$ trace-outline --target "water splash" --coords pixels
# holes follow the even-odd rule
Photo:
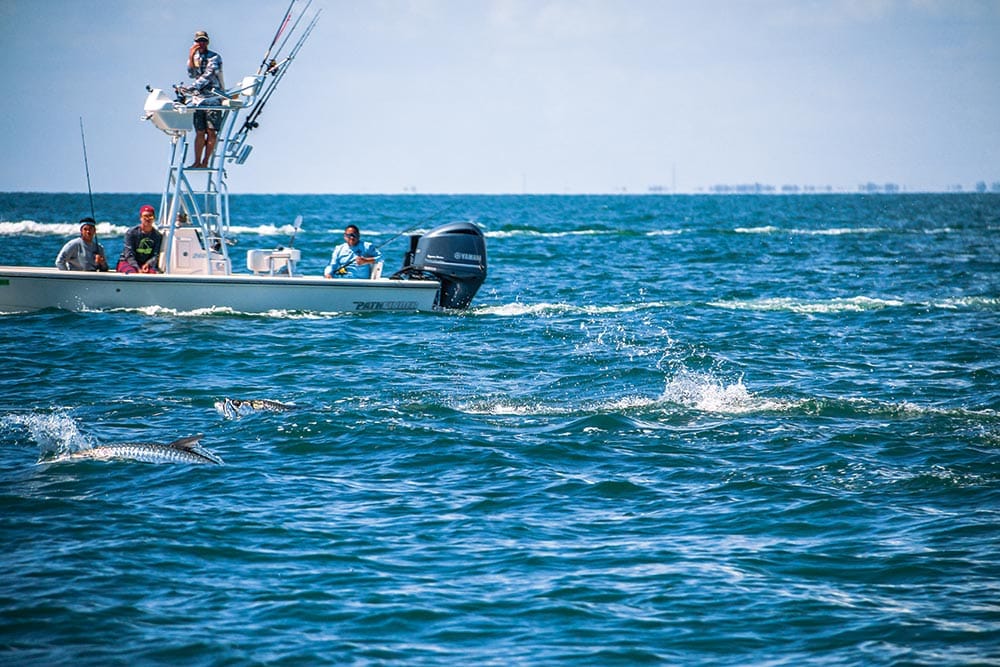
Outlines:
[[[728,414],[742,414],[752,412],[786,410],[794,406],[793,402],[761,398],[749,391],[741,378],[733,382],[727,382],[710,373],[700,372],[683,369],[668,379],[660,401],[679,405],[705,412]]]
[[[47,414],[32,413],[28,414],[9,415],[0,420],[0,425],[6,428],[19,427],[26,429],[31,438],[38,445],[40,458],[50,454],[67,454],[92,447],[97,443],[80,432],[76,421],[64,412],[58,411]]]

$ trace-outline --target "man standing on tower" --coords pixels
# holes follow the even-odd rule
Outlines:
[[[202,100],[197,104],[217,106],[217,100],[224,95],[224,87],[221,55],[208,49],[209,37],[205,31],[197,31],[194,37],[194,43],[190,46],[187,66],[189,76],[194,79],[191,87]],[[221,128],[223,114],[221,110],[196,110],[193,117],[195,133],[195,147],[194,162],[187,168],[207,168],[216,144],[218,132]]]

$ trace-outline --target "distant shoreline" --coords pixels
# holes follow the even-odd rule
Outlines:
[[[792,197],[827,196],[887,196],[946,195],[1000,195],[1000,187],[983,191],[973,190],[912,190],[888,191],[823,190],[790,192],[733,190],[719,191],[698,190],[677,192],[659,191],[560,192],[533,192],[527,193],[505,192],[490,193],[478,192],[459,193],[439,192],[333,192],[329,193],[281,192],[251,192],[231,193],[229,197],[311,196],[328,197],[399,197],[403,198],[422,197],[606,197],[614,196],[629,197],[722,197],[730,196]],[[22,191],[0,191],[0,196],[11,195],[52,195],[87,196],[88,192],[26,190]],[[112,192],[94,191],[94,196],[131,196],[158,199],[161,194],[150,192]]]

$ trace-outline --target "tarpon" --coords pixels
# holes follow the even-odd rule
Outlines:
[[[216,402],[215,406],[226,418],[231,419],[257,412],[284,412],[296,409],[294,404],[281,402],[267,399],[249,399],[249,400],[230,398],[226,398],[222,401]]]
[[[154,443],[126,443],[102,445],[69,453],[64,453],[42,463],[50,463],[87,460],[105,461],[114,460],[131,460],[148,463],[177,463],[222,465],[224,460],[198,445],[204,434],[181,438],[168,444]]]

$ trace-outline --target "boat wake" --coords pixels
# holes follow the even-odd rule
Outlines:
[[[552,317],[566,315],[602,315],[634,312],[667,308],[682,305],[659,301],[631,304],[620,304],[601,306],[582,306],[566,303],[551,303],[545,302],[534,304],[515,302],[501,305],[473,307],[467,314],[474,316],[488,316],[511,317],[527,316]]]
[[[187,310],[181,310],[160,306],[150,306],[135,308],[115,308],[102,310],[84,309],[80,312],[100,312],[133,313],[156,317],[169,317],[194,318],[219,316],[223,317],[240,316],[295,320],[318,320],[343,317],[356,314],[349,312],[321,312],[274,309],[264,312],[247,312],[220,306]]]

